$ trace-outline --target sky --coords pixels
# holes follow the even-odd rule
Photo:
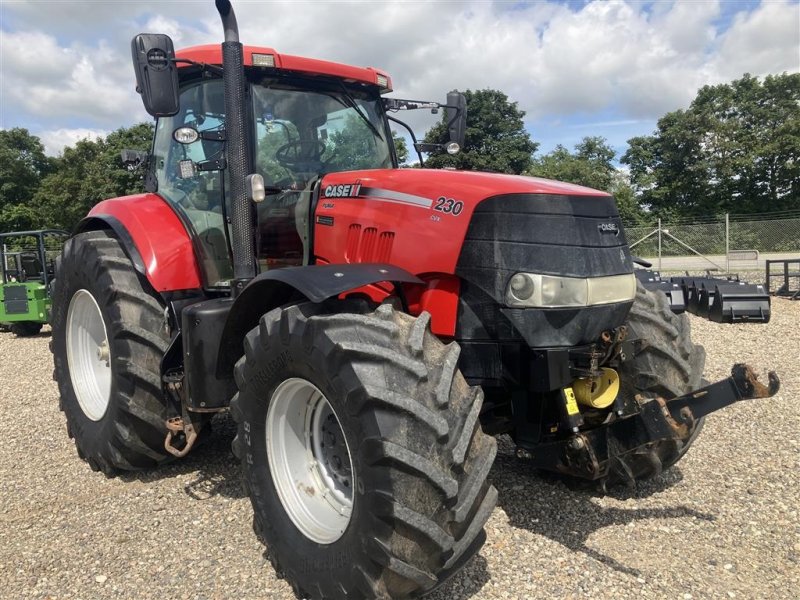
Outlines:
[[[525,126],[544,154],[560,144],[572,149],[584,136],[601,135],[621,154],[631,136],[652,134],[661,115],[688,106],[701,86],[729,82],[747,73],[758,76],[800,71],[800,5],[797,0],[696,0],[647,2],[630,0],[491,1],[485,0],[334,2],[298,0],[289,2],[233,0],[243,43],[271,47],[280,52],[384,69],[393,77],[394,97],[443,101],[449,89],[501,89],[526,112]],[[111,1],[0,0],[0,128],[24,127],[40,138],[52,156],[79,139],[100,135],[149,119],[136,92],[130,56],[130,38],[141,32],[168,33],[177,48],[221,41],[222,29],[212,0]],[[419,137],[438,117],[415,113],[410,120]]]

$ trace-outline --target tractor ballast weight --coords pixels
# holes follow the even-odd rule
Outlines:
[[[677,283],[635,272],[616,203],[606,192],[542,179],[475,172],[399,168],[388,112],[445,108],[446,144],[416,144],[417,150],[458,152],[466,140],[465,96],[451,91],[444,103],[383,98],[393,85],[384,71],[282,54],[269,47],[241,45],[231,2],[216,0],[226,37],[222,44],[175,51],[168,37],[150,33],[133,39],[137,87],[149,112],[158,117],[145,194],[103,201],[94,208],[65,246],[54,286],[52,350],[63,410],[81,458],[110,476],[119,470],[147,469],[190,453],[214,414],[228,408],[238,430],[232,446],[252,503],[254,531],[269,549],[269,558],[302,598],[417,598],[443,584],[480,549],[498,493],[487,479],[498,447],[490,434],[511,434],[519,457],[543,469],[592,481],[599,489],[652,477],[679,461],[701,429],[704,416],[735,401],[777,393],[777,376],[761,388],[750,370],[737,366],[729,380],[703,387],[704,349],[691,343]]]

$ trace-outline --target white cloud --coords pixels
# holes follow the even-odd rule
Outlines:
[[[600,120],[652,119],[689,103],[700,86],[732,80],[749,71],[753,75],[800,70],[800,9],[795,1],[765,1],[750,12],[743,4],[727,30],[719,30],[720,3],[681,1],[650,4],[624,0],[592,1],[574,9],[554,2],[523,4],[463,0],[456,2],[234,2],[244,42],[275,47],[278,51],[383,68],[392,75],[397,96],[441,100],[450,88],[500,88],[529,113],[528,120],[600,116]],[[158,3],[112,2],[54,3],[5,4],[15,29],[2,34],[2,126],[14,126],[11,116],[40,122],[54,130],[65,123],[112,128],[147,118],[135,93],[129,55],[130,37],[143,30],[168,32],[179,46],[220,42],[222,28],[211,1]],[[434,117],[417,115],[410,120],[419,127]]]
[[[719,50],[712,63],[720,79],[736,78],[746,71],[755,76],[767,73],[795,72],[800,70],[800,8],[797,3],[779,2],[764,3],[752,13],[741,13],[736,16],[731,27],[722,38]]]
[[[83,139],[89,139],[93,140],[99,137],[104,137],[110,133],[108,130],[83,128],[69,129],[62,128],[60,129],[43,131],[38,133],[38,136],[45,147],[45,153],[51,156],[55,156],[61,153],[66,146],[70,146]]]
[[[141,104],[133,91],[134,85],[129,59],[123,60],[119,53],[102,41],[95,47],[87,47],[77,43],[61,47],[54,37],[40,32],[4,32],[0,41],[2,76],[2,126],[11,126],[8,115],[9,111],[52,121],[61,118],[82,117],[107,124],[128,123],[143,116]]]

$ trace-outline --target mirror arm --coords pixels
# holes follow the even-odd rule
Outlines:
[[[221,158],[217,159],[210,159],[194,163],[197,171],[221,171],[227,168],[227,163],[225,158]]]
[[[398,119],[388,115],[386,115],[387,119],[398,124],[402,126],[410,133],[413,143],[414,148],[417,153],[420,165],[420,167],[424,167],[424,162],[421,153],[417,147],[418,144],[417,139],[413,131],[409,125]]]
[[[414,146],[418,153],[421,152],[430,153],[440,151],[444,148],[444,144],[432,143],[428,143],[422,142],[420,143],[415,143]]]
[[[217,65],[213,65],[206,63],[198,62],[190,59],[182,58],[176,58],[171,61],[176,65],[179,63],[187,64],[200,67],[203,71],[207,71],[215,74],[215,75],[223,76],[223,69]]]

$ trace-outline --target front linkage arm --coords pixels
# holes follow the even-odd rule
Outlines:
[[[534,467],[596,481],[602,485],[612,469],[631,484],[634,477],[623,477],[628,471],[626,457],[649,453],[655,442],[672,439],[681,445],[687,441],[697,421],[707,415],[739,401],[771,397],[779,391],[780,383],[775,372],[768,372],[768,386],[761,383],[752,368],[744,364],[735,364],[730,377],[673,399],[636,397],[636,409],[614,417],[599,427],[579,432],[569,438],[556,440],[528,448],[520,447],[517,451],[518,456],[529,460]]]

